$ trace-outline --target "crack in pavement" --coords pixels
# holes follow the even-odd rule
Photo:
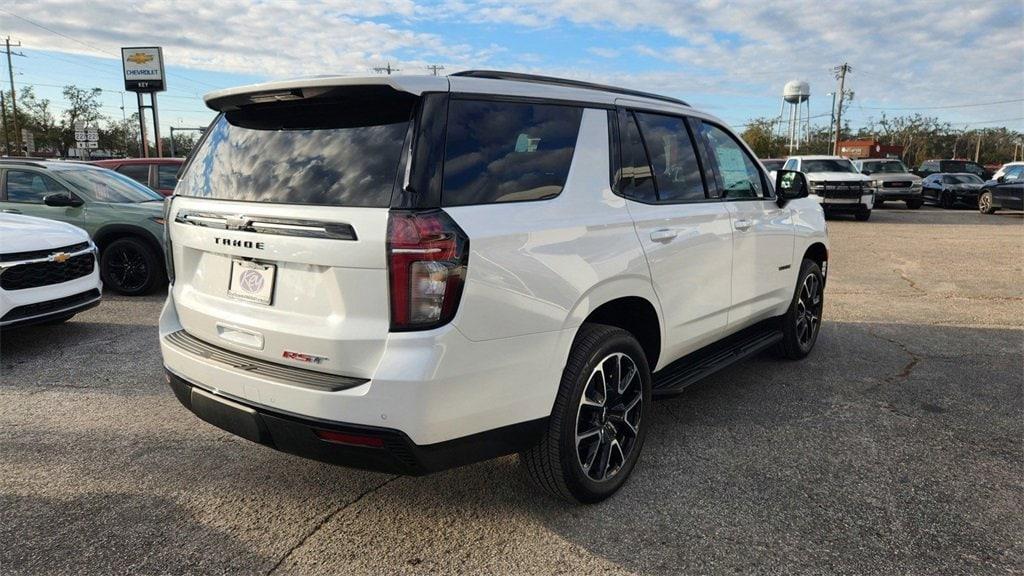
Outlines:
[[[401,475],[396,475],[388,478],[377,485],[373,486],[361,493],[353,500],[344,504],[326,516],[283,555],[265,575],[268,576],[276,572],[294,552],[304,545],[309,539],[322,529],[325,525],[339,514],[343,512],[351,506],[358,503],[365,497],[375,492],[395,480],[401,477]]]
[[[926,294],[927,292],[923,289],[917,286],[916,282],[907,275],[903,269],[898,268],[893,270],[894,272],[898,274],[900,278],[906,282],[911,288],[919,293]]]
[[[880,335],[869,327],[866,332],[873,337],[890,343],[895,345],[905,354],[910,358],[909,362],[902,367],[895,375],[885,377],[883,381],[889,383],[893,383],[900,380],[907,380],[911,375],[917,366],[925,357],[911,350],[902,342],[896,339]],[[867,388],[864,392],[869,392],[878,388],[880,384]]]

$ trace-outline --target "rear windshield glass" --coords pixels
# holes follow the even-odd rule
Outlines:
[[[450,102],[444,165],[443,204],[449,206],[546,199],[559,195],[568,176],[582,116],[582,108],[559,105],[486,101],[454,100]]]
[[[411,98],[381,98],[376,102],[368,98],[292,102],[285,104],[255,105],[224,114],[215,121],[175,190],[180,195],[240,201],[364,207],[388,207],[395,183],[414,102]]]

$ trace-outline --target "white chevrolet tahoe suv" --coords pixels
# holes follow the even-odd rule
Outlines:
[[[809,185],[810,198],[821,204],[826,216],[841,213],[853,214],[858,221],[869,220],[874,203],[874,193],[871,186],[872,178],[861,173],[848,158],[837,156],[820,156],[792,156],[787,159],[783,169],[797,171],[804,174]]]
[[[799,173],[782,172],[776,185],[745,144],[720,121],[671,98],[599,85],[501,72],[475,71],[443,77],[320,78],[278,82],[215,92],[204,99],[220,115],[205,133],[167,206],[166,250],[172,286],[158,326],[167,379],[181,403],[204,420],[248,439],[286,452],[345,465],[417,475],[516,452],[538,486],[579,503],[602,500],[621,487],[636,463],[649,427],[652,397],[671,394],[740,358],[770,347],[794,360],[810,353],[820,328],[828,253],[824,216]]]

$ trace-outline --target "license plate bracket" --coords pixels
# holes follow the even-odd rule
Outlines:
[[[277,266],[273,264],[266,264],[237,258],[232,260],[231,264],[229,284],[227,293],[231,297],[263,305],[272,305]]]

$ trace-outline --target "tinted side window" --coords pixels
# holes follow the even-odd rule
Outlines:
[[[620,115],[622,167],[622,196],[642,202],[654,203],[657,199],[650,162],[637,123],[632,113],[623,111]]]
[[[445,155],[442,203],[449,206],[546,199],[557,196],[564,186],[571,164],[583,112],[583,108],[559,105],[461,100],[457,99],[450,102]]]
[[[756,163],[732,136],[716,126],[702,122],[700,126],[707,143],[712,159],[716,164],[723,189],[722,197],[727,199],[748,198],[760,198],[766,196],[761,173]]]
[[[1017,167],[1012,167],[1005,172],[1004,177],[1004,182],[1018,181],[1024,173],[1024,167],[1016,166]]]
[[[118,172],[127,176],[138,182],[147,186],[149,185],[149,172],[150,166],[147,164],[129,164],[127,165],[123,165],[117,168]]]
[[[49,194],[60,193],[68,193],[65,188],[48,176],[33,172],[17,170],[8,170],[6,174],[6,183],[7,201],[12,202],[31,203],[42,204],[45,196]]]
[[[177,172],[179,167],[176,165],[158,165],[158,178],[157,187],[160,189],[172,189],[176,186],[177,180]]]
[[[684,202],[706,199],[700,169],[688,129],[682,118],[646,113],[635,113],[650,157],[656,180],[659,200],[669,202]]]
[[[797,160],[795,159],[788,159],[785,163],[783,167],[783,169],[788,170],[796,170],[797,168]]]

